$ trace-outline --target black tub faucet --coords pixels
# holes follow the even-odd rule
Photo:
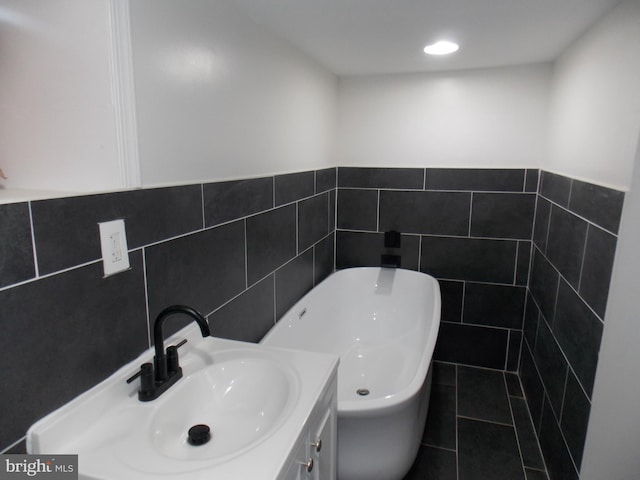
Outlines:
[[[139,395],[139,401],[151,401],[158,397],[182,377],[182,370],[180,366],[177,349],[187,341],[185,339],[177,345],[168,347],[165,352],[164,346],[163,325],[165,320],[176,314],[183,314],[192,318],[199,326],[203,337],[211,336],[209,327],[204,317],[193,308],[181,305],[174,305],[163,310],[156,318],[154,325],[154,342],[155,352],[153,364],[147,363],[142,365],[140,371],[126,381],[130,383],[139,376],[141,377]]]

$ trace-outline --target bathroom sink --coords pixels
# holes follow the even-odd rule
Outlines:
[[[278,426],[295,399],[298,388],[298,380],[290,370],[269,359],[250,357],[241,357],[219,362],[183,379],[179,388],[167,394],[165,401],[159,404],[150,418],[149,429],[149,439],[156,452],[160,455],[179,460],[224,459],[241,452],[267,435]],[[202,423],[211,429],[211,439],[202,445],[193,446],[188,440],[188,429]]]
[[[274,479],[286,458],[282,458],[280,466],[272,461],[294,443],[318,393],[317,386],[336,364],[336,358],[209,337],[204,339],[192,334],[180,353],[183,377],[154,401],[142,402],[137,397],[138,382],[127,384],[125,380],[147,359],[143,356],[125,367],[100,384],[33,425],[26,436],[28,453],[65,454],[79,454],[79,478],[102,479],[152,479],[161,475],[173,479],[230,478],[252,478],[251,468],[267,472]],[[190,428],[206,424],[211,433],[201,438],[189,437]]]
[[[217,463],[226,462],[248,450],[275,431],[295,404],[300,387],[299,380],[292,368],[257,351],[233,350],[216,356],[213,364],[200,369],[182,379],[165,394],[152,404],[138,403],[133,406],[134,414],[128,406],[123,412],[113,412],[129,427],[135,425],[133,432],[113,442],[107,434],[105,448],[112,448],[116,458],[132,468],[155,473],[177,473],[211,467]],[[187,437],[190,428],[197,425],[206,425],[210,430],[210,440],[201,445],[192,445]],[[107,417],[101,420],[110,426],[116,423],[114,418]]]

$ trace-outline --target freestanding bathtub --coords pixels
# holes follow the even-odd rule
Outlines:
[[[431,387],[431,362],[440,322],[440,290],[437,281],[429,275],[407,270],[379,268],[353,268],[336,272],[312,290],[290,309],[265,336],[261,343],[268,345],[336,354],[341,358],[338,373],[338,480],[401,480],[410,468],[416,456],[425,424]]]

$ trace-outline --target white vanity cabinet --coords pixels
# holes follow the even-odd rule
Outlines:
[[[278,480],[336,480],[337,442],[337,385],[336,376],[334,375],[322,394],[308,419],[297,443],[292,450],[288,463]]]
[[[198,325],[192,324],[165,342],[176,345],[183,338],[189,339],[181,354],[182,378],[155,400],[142,403],[138,398],[139,385],[125,381],[145,362],[150,362],[153,351],[148,351],[116,372],[107,379],[34,424],[27,433],[27,451],[33,454],[73,454],[79,457],[79,477],[97,480],[152,480],[162,477],[174,480],[336,480],[337,369],[340,358],[332,355],[271,347],[211,337],[203,339]],[[190,426],[203,423],[211,427],[211,442],[195,447],[185,440]]]

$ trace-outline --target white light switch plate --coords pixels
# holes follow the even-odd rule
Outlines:
[[[104,273],[105,277],[131,268],[130,267],[124,220],[116,220],[107,222],[98,223],[100,235]]]

